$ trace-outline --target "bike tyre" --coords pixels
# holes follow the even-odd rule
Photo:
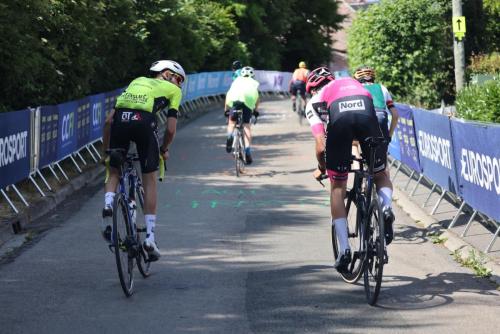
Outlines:
[[[377,198],[374,198],[371,203],[368,213],[366,228],[366,256],[364,270],[364,285],[366,297],[369,305],[375,305],[377,301],[380,292],[383,274],[385,247],[385,239],[383,215],[381,206]]]
[[[342,279],[346,282],[352,284],[356,283],[361,277],[363,273],[365,250],[363,239],[363,234],[362,221],[363,209],[361,204],[356,203],[353,192],[349,191],[346,196],[345,203],[347,215],[348,238],[352,254],[352,260],[349,266],[349,271],[341,274]],[[339,254],[339,245],[334,225],[332,223],[331,230],[331,236],[334,259],[336,260]]]
[[[127,247],[127,239],[132,237],[133,235],[130,224],[128,210],[128,205],[122,194],[116,194],[113,206],[113,221],[112,240],[120,283],[123,291],[126,296],[129,297],[133,294],[134,280],[133,270],[134,268],[134,257],[129,257],[129,250]],[[120,228],[123,229],[125,236],[121,235],[119,231]]]

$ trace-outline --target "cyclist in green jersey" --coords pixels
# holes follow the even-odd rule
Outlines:
[[[232,64],[232,71],[233,71],[232,75],[232,79],[233,81],[238,77],[240,76],[241,70],[243,66],[239,60],[235,60]]]
[[[258,117],[258,113],[257,109],[259,100],[259,94],[258,90],[259,82],[254,79],[254,68],[247,66],[241,69],[240,76],[235,79],[226,95],[225,106],[225,116],[229,117],[227,129],[226,151],[230,153],[232,149],[233,139],[233,132],[236,120],[232,112],[235,105],[243,105],[243,124],[245,136],[245,152],[247,164],[251,164],[253,160],[251,153],[251,132],[250,121],[253,114]]]
[[[386,87],[379,83],[375,83],[375,72],[373,68],[364,65],[356,69],[353,77],[357,80],[371,93],[380,127],[384,136],[390,140],[396,128],[399,115],[391,96]],[[384,172],[385,175],[381,175],[376,176],[375,181],[377,188],[378,195],[382,202],[384,216],[386,236],[386,243],[389,244],[393,241],[393,229],[392,224],[395,218],[392,209],[392,198],[393,186],[389,175],[389,171],[387,168]],[[384,155],[376,158],[381,160],[387,167],[387,156],[388,144],[381,153]],[[388,110],[391,114],[391,122],[389,127],[388,120]]]
[[[114,109],[107,117],[103,137],[104,150],[109,149],[129,149],[130,141],[134,141],[136,145],[141,167],[144,190],[144,210],[147,233],[144,245],[151,261],[157,260],[160,256],[159,250],[155,242],[154,231],[156,219],[157,201],[157,171],[159,167],[159,158],[161,153],[164,160],[168,160],[170,146],[176,133],[177,115],[182,96],[181,86],[186,77],[184,70],[178,63],[170,60],[159,60],[150,66],[151,77],[140,77],[132,81],[122,94],[118,97]],[[105,187],[105,206],[102,212],[103,222],[103,236],[108,242],[111,238],[111,221],[113,214],[112,210],[114,198],[119,180],[118,166],[120,162],[110,160],[110,174]],[[157,135],[157,112],[168,108],[166,130],[161,147]]]

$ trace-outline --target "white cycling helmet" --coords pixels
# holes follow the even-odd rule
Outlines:
[[[254,78],[255,74],[254,73],[254,69],[252,67],[248,66],[241,68],[240,76],[245,77],[247,77]]]
[[[150,71],[155,72],[161,72],[167,69],[177,74],[182,77],[182,82],[184,82],[186,78],[186,75],[184,70],[181,65],[174,61],[170,60],[160,60],[153,63],[150,68]]]

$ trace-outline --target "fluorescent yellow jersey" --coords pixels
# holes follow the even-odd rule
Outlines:
[[[180,102],[182,98],[182,92],[180,88],[172,83],[164,80],[144,77],[139,77],[131,82],[124,92],[118,97],[115,107],[117,109],[121,108],[138,110],[155,113],[167,107],[170,109],[178,110]]]
[[[252,78],[239,76],[235,79],[226,95],[226,105],[232,108],[234,101],[239,101],[243,102],[246,106],[252,110],[255,109],[256,103],[258,99],[259,95],[258,88],[260,83]]]

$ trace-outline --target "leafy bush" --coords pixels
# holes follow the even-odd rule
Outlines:
[[[436,107],[442,98],[446,98],[452,95],[454,80],[452,67],[453,61],[451,25],[445,18],[450,9],[450,2],[441,0],[385,0],[357,14],[349,33],[348,44],[349,65],[352,70],[362,64],[372,65],[376,70],[378,80],[384,83],[394,95],[395,99],[425,107]]]
[[[462,118],[470,120],[474,120],[488,122],[500,123],[500,81],[498,80],[486,81],[482,86],[474,85],[470,85],[461,90],[458,94],[455,105],[457,110],[457,115]]]
[[[491,74],[500,73],[500,53],[496,52],[486,55],[476,55],[472,56],[470,60],[470,65],[467,67],[471,74]]]

